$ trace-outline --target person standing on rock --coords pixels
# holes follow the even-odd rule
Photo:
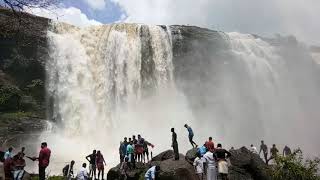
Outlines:
[[[136,149],[137,151],[137,146],[138,140],[137,140],[135,135],[133,135],[132,138],[133,145],[134,151],[134,158],[136,163],[137,161],[137,154]]]
[[[133,143],[131,140],[129,144],[128,144],[126,152],[127,152],[127,156],[129,159],[129,168],[132,169],[132,167],[135,168],[135,163],[134,152]]]
[[[194,134],[192,128],[186,124],[183,126],[187,129],[188,133],[189,142],[190,142],[193,148],[197,147],[197,145],[193,140]]]
[[[121,164],[123,162],[126,155],[127,142],[126,141],[125,143],[126,139],[125,137],[125,141],[123,142],[120,142],[119,150],[120,162]]]
[[[174,158],[175,160],[179,160],[179,152],[178,148],[177,135],[175,132],[174,128],[171,128],[172,136],[172,146],[174,153]]]
[[[98,171],[98,179],[100,178],[100,174],[102,175],[101,178],[103,180],[104,178],[104,167],[106,164],[105,160],[101,152],[102,151],[97,151],[96,162],[97,167]]]
[[[145,140],[144,139],[143,148],[144,146],[143,159],[144,164],[146,162],[145,159],[146,158],[147,158],[147,162],[149,162],[149,150],[148,146],[152,146],[150,147],[154,148],[154,145],[149,142]],[[151,157],[152,159],[152,155],[151,153]]]
[[[193,164],[194,168],[195,166],[196,173],[198,177],[198,180],[203,180],[204,178],[204,161],[205,161],[204,159],[198,151],[196,155],[197,156],[194,161]]]
[[[42,142],[44,143],[41,143],[41,149],[39,153],[39,156],[37,157],[29,158],[33,160],[33,161],[38,160],[39,162],[39,180],[45,180],[45,171],[47,167],[48,167],[50,162],[51,150],[47,147],[47,143],[46,142]]]
[[[96,159],[97,153],[96,155],[96,150],[93,150],[93,153],[87,156],[86,155],[86,159],[89,163],[89,177],[96,179]]]
[[[227,160],[230,156],[231,158],[231,153],[224,149],[223,149],[221,144],[218,144],[216,149],[215,152],[217,158],[218,164],[218,169],[219,175],[220,175],[222,180],[228,180],[228,164]]]
[[[276,158],[278,154],[279,150],[277,149],[275,144],[273,144],[273,146],[270,150],[270,154],[271,154],[270,158],[267,160],[269,161]]]
[[[262,151],[263,153],[266,164],[268,163],[268,148],[266,144],[265,145],[263,139],[261,142],[259,154],[260,155]]]
[[[216,164],[217,166],[216,161],[217,159],[215,154],[209,151],[207,151],[205,155],[202,157],[205,159],[206,165],[207,169],[206,167],[206,171],[207,179],[205,180],[217,180],[217,173]]]
[[[286,145],[283,150],[283,156],[286,157],[291,155],[292,153],[290,148]]]
[[[209,140],[205,142],[205,146],[208,151],[214,152],[215,149],[213,139],[212,141],[212,137],[209,137]]]
[[[148,169],[145,175],[145,180],[155,180],[157,176],[157,174],[158,174],[160,170],[160,166],[153,166],[149,169]]]

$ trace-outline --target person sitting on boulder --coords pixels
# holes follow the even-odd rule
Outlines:
[[[197,145],[193,140],[194,134],[192,128],[186,124],[185,123],[184,127],[187,128],[189,141],[191,144],[193,148],[197,147]]]
[[[150,169],[149,168],[145,174],[145,180],[155,180],[157,176],[157,174],[158,174],[160,170],[160,166],[152,166]]]
[[[172,136],[172,146],[174,153],[174,158],[175,160],[179,160],[179,152],[178,148],[177,135],[174,130],[174,128],[171,128]]]
[[[290,148],[286,145],[283,150],[283,156],[286,156],[284,157],[289,156],[292,154],[292,153]]]
[[[261,142],[259,154],[260,155],[262,151],[263,153],[266,164],[268,163],[268,157],[267,159],[268,153],[268,148],[266,144],[265,145],[263,139]]]
[[[124,162],[122,162],[120,168],[120,172],[121,176],[120,179],[125,180],[127,180],[127,172],[129,168],[129,159],[130,158],[126,157],[124,158]]]
[[[217,180],[217,176],[216,161],[217,159],[215,154],[209,151],[207,151],[205,155],[202,157],[205,159],[206,167],[206,173],[207,177],[206,180]]]
[[[73,169],[75,162],[73,159],[70,163],[71,164],[68,164],[62,169],[63,175],[64,176],[66,180],[71,180],[71,178],[72,178],[74,174]]]
[[[196,173],[198,177],[199,180],[203,180],[204,178],[204,161],[205,161],[204,159],[198,151],[196,154],[196,156],[197,156],[194,161],[193,164],[194,168],[195,166]]]
[[[77,180],[88,180],[88,173],[86,167],[86,163],[83,163],[81,168],[77,174]]]
[[[218,169],[219,175],[220,175],[222,180],[227,180],[228,178],[228,166],[227,157],[228,159],[231,155],[232,154],[228,151],[224,149],[223,149],[221,144],[218,144],[216,149],[215,152],[215,153],[217,157],[218,165]]]
[[[205,142],[205,147],[206,147],[208,151],[214,152],[215,149],[213,139],[212,141],[212,137],[209,137],[209,140]]]
[[[250,152],[257,154],[258,154],[257,148],[252,144],[251,143],[250,149],[249,147]]]

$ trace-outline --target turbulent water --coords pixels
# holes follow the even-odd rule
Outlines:
[[[175,127],[178,133],[181,150],[185,152],[189,147],[186,130],[182,127],[186,123],[191,124],[196,134],[195,139],[200,144],[204,142],[208,136],[212,136],[218,142],[223,142],[227,147],[247,145],[254,143],[258,145],[260,139],[265,139],[268,144],[275,143],[280,145],[303,146],[311,152],[315,152],[320,149],[320,145],[317,139],[318,134],[316,128],[319,115],[317,108],[319,104],[318,92],[319,88],[319,70],[312,58],[301,44],[294,47],[289,44],[281,45],[277,42],[245,34],[213,32],[210,36],[206,34],[203,39],[196,39],[197,34],[188,35],[187,27],[167,26],[152,26],[133,24],[120,24],[97,26],[81,29],[64,24],[54,24],[52,30],[48,32],[50,52],[50,58],[47,62],[47,81],[48,101],[52,109],[48,114],[56,123],[57,128],[43,134],[42,139],[47,141],[54,150],[53,162],[58,165],[51,170],[58,173],[62,165],[73,158],[80,162],[84,161],[84,157],[94,149],[102,150],[108,163],[109,167],[118,161],[118,146],[123,137],[140,134],[155,145],[154,153],[170,148],[171,139],[170,128]]]

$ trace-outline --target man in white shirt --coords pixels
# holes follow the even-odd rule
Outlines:
[[[209,151],[202,157],[205,159],[205,160],[207,164],[206,167],[207,165],[207,172],[206,170],[207,174],[207,179],[205,180],[217,180],[217,167],[216,169],[217,164],[216,159],[217,161],[216,155]]]
[[[197,176],[198,174],[199,180],[203,180],[205,178],[203,177],[204,171],[204,165],[205,159],[202,157],[201,156],[200,152],[197,152],[197,156],[194,161],[193,165],[195,168]]]
[[[13,157],[12,150],[13,152],[13,148],[11,146],[8,150],[8,151],[5,152],[4,156],[4,160],[9,159],[7,158],[12,158]]]
[[[146,172],[145,176],[145,180],[155,180],[156,176],[156,175],[160,170],[160,166],[153,166]]]
[[[77,174],[77,180],[87,180],[88,178],[88,173],[86,167],[86,163],[83,163],[82,167]]]
[[[258,154],[257,148],[252,144],[251,143],[250,149],[249,147],[250,152],[257,154]]]

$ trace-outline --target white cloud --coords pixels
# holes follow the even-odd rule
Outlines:
[[[110,0],[119,4],[128,16],[125,21],[152,24],[185,24],[196,25],[204,27],[212,28],[224,31],[238,31],[246,33],[255,33],[263,35],[272,35],[276,33],[291,34],[296,36],[301,40],[307,41],[313,43],[320,43],[320,23],[317,21],[320,16],[320,0],[241,0],[242,1],[234,0],[164,0]]]
[[[52,10],[36,8],[30,10],[29,12],[36,15],[48,18],[59,21],[68,23],[74,25],[82,27],[92,25],[100,25],[101,23],[93,19],[89,19],[84,13],[82,13],[80,9],[74,7],[70,7],[68,8],[60,8]]]
[[[101,10],[105,8],[106,4],[106,0],[83,0],[84,2],[88,4],[91,8],[98,10]]]

